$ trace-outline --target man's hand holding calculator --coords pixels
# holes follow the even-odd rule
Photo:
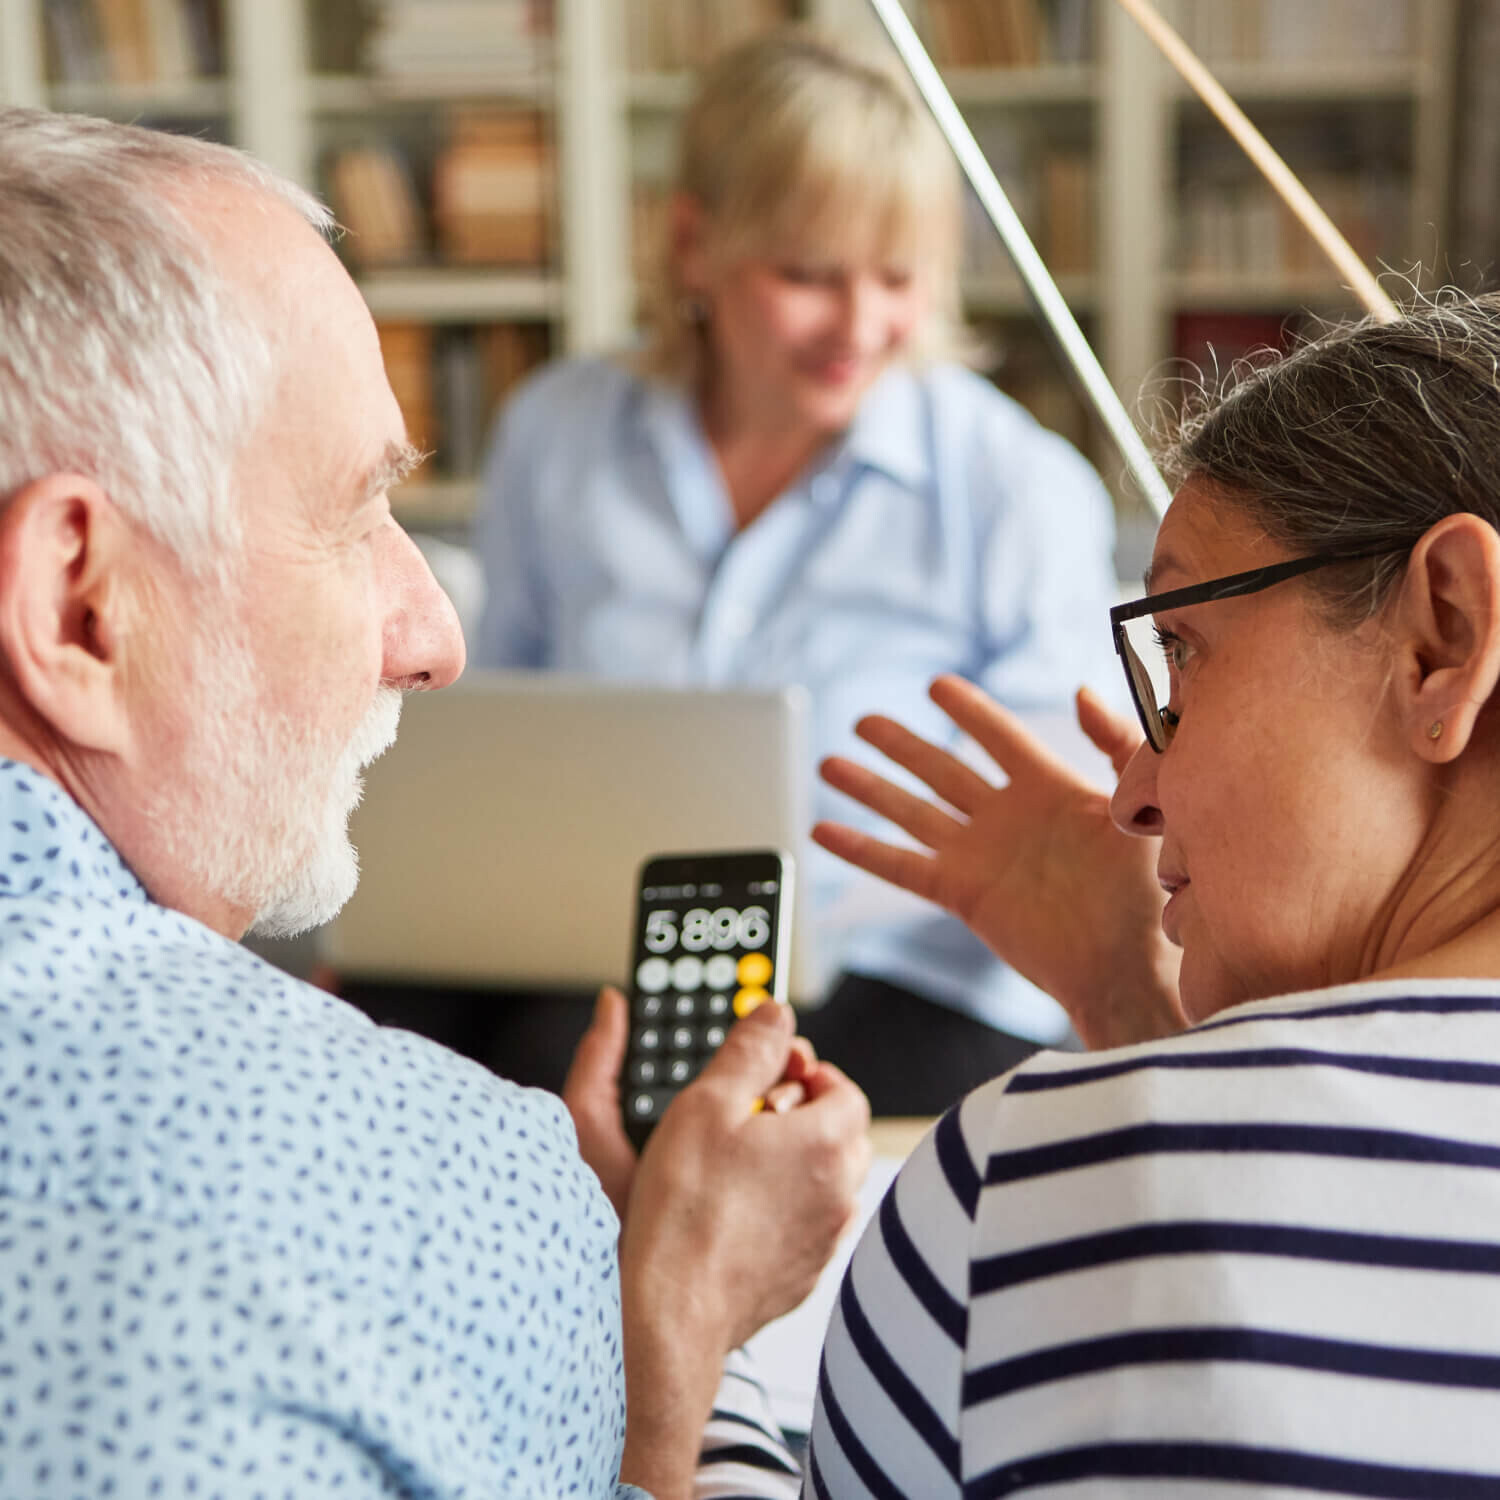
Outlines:
[[[637,1163],[621,1117],[618,1079],[628,1028],[624,997],[609,991],[580,1047],[564,1091],[585,1160],[594,1166],[622,1217],[620,1257],[628,1416],[623,1477],[665,1500],[690,1493],[700,1431],[708,1418],[724,1357],[766,1322],[795,1306],[808,1294],[850,1220],[870,1158],[868,1106],[862,1093],[837,1067],[816,1061],[807,1045],[794,1038],[792,1012],[782,1003],[765,1003],[735,1024],[698,1076],[668,1105]],[[775,1107],[801,1095],[794,1108]]]

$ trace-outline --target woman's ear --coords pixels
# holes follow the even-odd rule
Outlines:
[[[707,232],[707,211],[699,198],[677,189],[671,195],[668,207],[669,223],[669,253],[673,280],[679,294],[701,296],[707,291],[709,266],[706,248]]]
[[[0,509],[0,660],[14,692],[63,744],[97,752],[124,753],[129,743],[121,650],[129,591],[124,573],[133,549],[130,527],[95,481],[62,473],[26,485]]]
[[[1453,760],[1469,745],[1478,716],[1500,682],[1500,534],[1483,518],[1467,513],[1448,516],[1428,530],[1412,551],[1401,592],[1397,617],[1400,653],[1397,680],[1407,744],[1425,759],[1439,764]]]

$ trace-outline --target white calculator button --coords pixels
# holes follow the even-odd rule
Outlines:
[[[666,988],[671,979],[671,966],[666,959],[659,957],[648,957],[640,963],[636,972],[637,987],[645,993],[658,993]]]
[[[678,990],[693,990],[699,987],[703,978],[703,961],[694,955],[684,955],[676,960],[671,967],[671,981]]]
[[[729,954],[718,954],[708,959],[704,966],[704,982],[710,988],[716,990],[727,990],[736,983],[736,962]]]

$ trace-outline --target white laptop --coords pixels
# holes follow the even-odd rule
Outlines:
[[[804,690],[676,691],[544,673],[470,671],[451,689],[408,695],[396,744],[366,772],[366,795],[350,826],[362,867],[358,893],[322,937],[323,957],[351,977],[519,988],[587,988],[628,979],[637,867],[650,854],[775,847],[797,858],[807,846],[811,774]],[[813,998],[819,989],[804,912],[794,907],[791,996]]]

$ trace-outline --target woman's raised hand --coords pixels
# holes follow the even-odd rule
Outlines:
[[[1084,1044],[1098,1049],[1170,1034],[1185,1025],[1177,994],[1178,954],[1161,932],[1162,893],[1155,879],[1156,841],[1122,834],[1111,822],[1108,799],[1043,747],[1013,715],[964,678],[943,675],[932,684],[931,697],[959,729],[971,737],[1009,778],[999,789],[961,760],[883,716],[868,717],[856,726],[859,736],[925,784],[939,801],[926,801],[851,760],[834,756],[821,765],[823,780],[908,833],[922,848],[901,847],[837,823],[818,823],[813,838],[840,858],[953,912],[1004,960],[1063,1004]],[[1078,697],[1079,725],[1119,772],[1140,742],[1138,732],[1085,690]]]

